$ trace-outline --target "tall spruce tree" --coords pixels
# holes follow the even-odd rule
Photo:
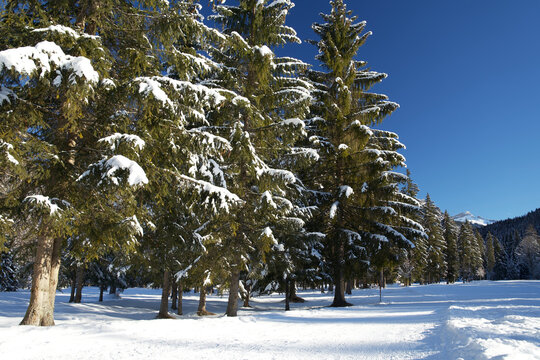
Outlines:
[[[493,236],[489,231],[486,237],[486,261],[487,279],[492,280],[493,278],[493,273],[496,261],[495,252],[495,245],[494,243],[495,241]]]
[[[477,264],[477,245],[474,231],[470,223],[467,221],[461,225],[461,226],[458,238],[458,246],[460,269],[460,274],[463,281],[471,281],[476,277]]]
[[[443,223],[444,227],[444,237],[446,245],[445,250],[445,260],[447,268],[446,277],[448,283],[454,283],[459,277],[459,256],[457,244],[459,230],[457,226],[453,220],[450,216],[445,210]]]
[[[371,34],[364,31],[366,22],[357,22],[342,0],[330,1],[332,8],[330,14],[321,14],[326,23],[315,23],[312,27],[320,39],[312,42],[319,50],[317,57],[326,71],[310,71],[310,79],[314,86],[315,100],[312,107],[312,117],[310,121],[311,141],[318,149],[321,158],[310,177],[310,187],[318,191],[321,211],[318,221],[320,231],[325,233],[325,252],[335,287],[333,306],[348,306],[344,294],[347,267],[367,260],[368,252],[378,255],[380,269],[396,261],[400,253],[398,249],[413,246],[407,235],[421,233],[422,227],[401,212],[418,204],[415,199],[401,192],[398,185],[406,181],[406,176],[390,171],[398,166],[404,166],[404,157],[396,151],[404,147],[398,140],[397,134],[369,127],[379,123],[399,106],[383,95],[367,92],[372,86],[382,81],[387,75],[365,69],[366,62],[355,60],[357,52]]]
[[[264,261],[266,253],[281,240],[276,238],[279,228],[300,229],[299,208],[294,199],[301,187],[296,176],[289,170],[293,170],[290,159],[309,160],[316,156],[311,150],[294,147],[296,139],[305,134],[303,118],[311,99],[306,83],[295,75],[305,70],[307,65],[293,58],[278,58],[270,48],[292,42],[300,42],[293,29],[285,25],[286,16],[294,4],[288,0],[270,2],[251,0],[240,0],[237,5],[218,5],[212,18],[216,23],[221,24],[229,44],[211,53],[213,59],[224,66],[225,71],[213,81],[215,85],[236,95],[231,103],[211,125],[220,130],[223,137],[230,139],[231,149],[224,160],[224,174],[228,188],[242,199],[244,205],[220,222],[228,225],[227,232],[220,244],[230,272],[230,288],[227,316],[236,316],[240,273],[250,261]]]
[[[445,249],[446,247],[445,240],[441,223],[442,215],[439,209],[430,198],[429,194],[427,194],[423,208],[424,214],[423,224],[426,230],[428,236],[426,253],[427,257],[426,270],[426,279],[428,283],[438,282],[446,275],[447,265],[445,259]]]
[[[97,13],[81,4],[71,4],[67,2],[8,1],[4,9],[1,28],[0,79],[2,86],[2,108],[0,112],[0,130],[2,141],[16,155],[7,158],[20,167],[23,184],[16,190],[17,200],[9,204],[26,210],[24,219],[35,223],[37,245],[29,307],[21,324],[36,325],[53,325],[54,298],[58,279],[62,243],[75,228],[80,215],[76,210],[82,201],[76,178],[92,160],[96,137],[106,133],[106,129],[102,128],[99,111],[107,103],[110,81],[111,57],[103,38],[96,35]]]

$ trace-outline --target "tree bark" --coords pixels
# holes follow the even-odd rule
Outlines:
[[[344,252],[344,244],[343,240],[340,240],[338,249],[337,260],[334,265],[334,283],[335,289],[334,294],[334,298],[333,303],[329,306],[334,307],[343,307],[352,305],[345,300],[345,285],[343,272]]]
[[[99,302],[103,302],[103,296],[105,288],[105,286],[104,285],[100,285],[100,289]]]
[[[178,283],[178,305],[177,314],[179,315],[183,315],[182,303],[183,295],[183,284],[181,280],[179,280]]]
[[[69,302],[70,303],[74,302],[75,293],[76,283],[76,279],[74,275],[71,280],[71,292]]]
[[[168,319],[173,317],[168,313],[168,300],[170,288],[169,271],[167,268],[165,271],[164,269],[163,281],[163,285],[161,301],[159,313],[158,312],[157,318],[162,319]]]
[[[177,304],[178,288],[176,281],[173,281],[172,284],[172,296],[171,294],[172,300],[171,309],[174,310],[178,309],[177,308]]]
[[[50,326],[54,325],[53,311],[50,307],[49,296],[50,298],[50,282],[52,255],[54,244],[54,239],[44,234],[39,234],[35,261],[34,263],[31,290],[30,301],[25,316],[19,325]]]
[[[77,266],[76,277],[76,292],[74,302],[77,303],[81,303],[82,299],[82,290],[84,282],[84,276],[85,274],[83,265],[79,265]]]
[[[233,317],[237,316],[238,304],[238,294],[239,286],[240,270],[233,270],[230,281],[230,289],[227,308],[226,313],[227,316]]]
[[[382,302],[382,291],[384,280],[384,269],[382,268],[381,267],[380,272],[379,286],[380,292],[380,302]]]
[[[115,295],[116,293],[116,284],[113,279],[113,283],[111,285],[110,283],[109,294],[111,295]]]
[[[348,295],[352,295],[352,282],[351,280],[347,280],[346,285],[346,294]]]
[[[207,290],[203,283],[203,287],[201,285],[199,302],[197,314],[198,316],[215,315],[215,314],[206,310],[206,306]]]
[[[285,311],[289,311],[290,309],[290,299],[291,295],[290,286],[290,281],[288,277],[287,278],[285,281]]]
[[[304,303],[305,301],[306,300],[302,298],[297,295],[296,288],[296,281],[292,279],[290,280],[289,289],[289,300],[294,303]]]
[[[245,292],[243,297],[244,303],[243,302],[243,307],[247,308],[251,307],[249,303],[251,292],[251,285],[246,284],[245,287]]]

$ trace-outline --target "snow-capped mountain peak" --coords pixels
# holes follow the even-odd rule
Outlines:
[[[492,220],[486,219],[480,216],[476,216],[471,213],[472,212],[466,211],[453,216],[451,217],[454,221],[463,223],[468,220],[471,224],[482,226],[485,226],[495,222],[495,220]]]

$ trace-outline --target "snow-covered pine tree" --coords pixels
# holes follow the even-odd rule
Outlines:
[[[470,223],[467,221],[461,225],[461,226],[458,238],[458,246],[460,269],[460,274],[463,281],[471,281],[476,277],[477,264],[476,247],[477,249],[476,238],[474,232]]]
[[[427,243],[426,281],[429,283],[438,282],[446,275],[445,248],[446,248],[445,240],[441,223],[442,215],[439,209],[430,198],[429,194],[427,194],[423,208],[424,214],[423,224],[426,230],[428,236]]]
[[[0,291],[16,291],[18,287],[17,273],[15,265],[13,262],[13,257],[9,251],[0,251]]]
[[[445,250],[445,260],[447,268],[446,275],[447,283],[454,283],[458,279],[459,275],[459,257],[457,245],[458,235],[459,229],[453,220],[450,216],[446,210],[444,216],[443,224],[444,230],[444,237],[446,245]]]
[[[494,275],[493,272],[495,265],[496,261],[495,252],[495,240],[491,232],[488,232],[488,233],[486,237],[486,275],[487,279],[492,280]]]
[[[475,246],[476,244],[475,251],[475,259],[476,275],[477,279],[484,279],[486,274],[485,265],[485,247],[484,240],[481,234],[475,229],[475,241],[476,239]]]
[[[318,59],[326,71],[310,71],[310,78],[315,88],[313,92],[316,98],[311,110],[312,118],[309,123],[310,139],[319,150],[320,160],[308,177],[311,188],[318,191],[322,202],[319,231],[325,233],[326,254],[335,287],[335,294],[332,306],[346,306],[344,287],[346,265],[367,261],[365,247],[369,245],[372,253],[380,252],[381,266],[389,259],[396,258],[401,252],[396,249],[411,247],[412,243],[404,234],[421,233],[422,226],[404,215],[408,208],[418,208],[419,203],[412,197],[401,192],[398,185],[406,181],[406,176],[392,171],[396,166],[404,166],[405,158],[396,151],[404,147],[395,133],[369,128],[378,124],[399,106],[395,103],[388,101],[385,95],[367,92],[372,86],[386,78],[386,74],[365,70],[366,62],[354,60],[358,51],[372,32],[364,32],[366,22],[358,22],[341,0],[331,1],[331,14],[322,14],[325,24],[315,23],[312,27],[321,40],[311,42],[319,48]]]
[[[285,25],[287,13],[295,5],[289,0],[273,1],[241,0],[235,5],[217,5],[212,19],[223,27],[223,31],[229,40],[227,46],[212,53],[213,59],[224,66],[225,71],[214,81],[215,85],[230,91],[236,96],[228,107],[223,107],[219,117],[213,124],[231,143],[232,148],[224,159],[225,177],[228,189],[239,196],[244,202],[243,206],[221,221],[228,226],[228,233],[221,243],[224,255],[227,259],[230,273],[230,288],[227,315],[236,317],[237,309],[238,285],[240,273],[248,262],[264,261],[266,252],[279,243],[274,231],[279,232],[279,227],[299,230],[303,223],[298,216],[303,210],[293,201],[300,188],[298,180],[290,170],[303,159],[309,161],[318,156],[309,149],[294,147],[295,141],[304,134],[304,115],[311,99],[307,84],[296,76],[308,66],[297,59],[277,57],[271,49],[290,42],[300,42],[293,29]]]
[[[522,278],[535,279],[540,279],[540,237],[531,223],[527,228],[523,237],[516,249],[516,256],[518,261],[522,266],[524,270]]]
[[[88,6],[87,2],[81,2],[73,6],[67,2],[7,1],[2,17],[0,48],[0,78],[2,89],[0,123],[3,144],[7,144],[11,157],[7,158],[20,168],[22,181],[16,192],[18,201],[10,205],[26,210],[24,219],[36,223],[36,236],[38,240],[29,308],[21,324],[42,325],[53,325],[54,300],[60,262],[60,251],[67,234],[74,229],[79,201],[83,196],[75,181],[94,156],[93,150],[96,146],[96,137],[104,135],[100,110],[106,102],[110,83],[108,79],[111,66],[111,54],[107,47],[106,38],[96,35],[100,16],[107,12],[111,2],[103,2],[104,7]]]

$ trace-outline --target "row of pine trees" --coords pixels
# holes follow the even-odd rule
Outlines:
[[[70,0],[64,1],[8,0],[2,13],[0,32],[0,233],[6,250],[22,249],[33,256],[30,303],[22,324],[53,326],[56,287],[71,284],[79,299],[85,276],[101,288],[154,284],[164,288],[159,317],[168,317],[168,293],[181,297],[182,289],[214,287],[229,294],[227,315],[236,317],[239,293],[249,301],[250,294],[284,290],[287,299],[294,298],[295,284],[334,284],[334,306],[346,306],[345,292],[355,279],[370,283],[369,275],[400,270],[406,279],[424,282],[481,278],[492,264],[489,251],[467,223],[459,232],[445,219],[441,228],[440,215],[429,198],[423,207],[411,178],[394,170],[406,166],[397,134],[380,129],[380,123],[399,106],[370,89],[388,76],[371,70],[356,56],[370,34],[341,0],[330,1],[330,13],[322,14],[323,22],[313,24],[318,68],[289,56],[279,56],[274,52],[283,45],[301,42],[294,29],[285,24],[294,2],[287,0],[239,0],[233,4],[210,1],[213,12],[206,23],[196,0]],[[200,313],[205,315],[204,299],[207,291],[201,291]]]

